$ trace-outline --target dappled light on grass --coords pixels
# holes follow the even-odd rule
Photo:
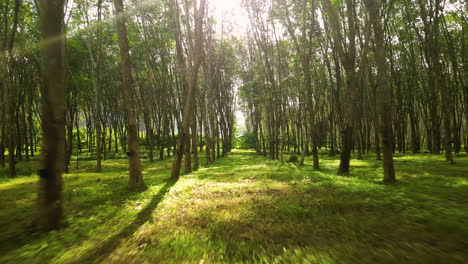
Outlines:
[[[320,171],[314,171],[308,158],[304,166],[269,160],[252,151],[235,150],[226,157],[189,175],[182,176],[177,183],[167,181],[170,171],[171,160],[144,162],[144,179],[148,189],[133,193],[127,189],[126,159],[104,161],[105,173],[74,171],[65,175],[65,196],[68,226],[64,229],[44,234],[33,233],[24,230],[33,217],[35,178],[27,177],[7,181],[0,184],[0,189],[5,196],[0,202],[3,226],[9,231],[1,233],[2,262],[35,263],[85,263],[95,261],[102,263],[188,263],[252,262],[373,263],[404,263],[461,262],[466,256],[463,242],[468,232],[465,225],[468,181],[465,172],[468,159],[460,159],[455,166],[446,166],[442,156],[424,154],[403,156],[396,158],[399,182],[389,185],[381,183],[381,165],[372,155],[364,156],[364,160],[352,160],[353,168],[349,177],[336,176],[337,157],[322,156]],[[93,166],[91,162],[82,162],[82,167]]]
[[[132,222],[134,218],[149,202],[152,196],[157,194],[164,185],[168,171],[162,171],[147,179],[147,183],[151,186],[143,193],[132,192],[125,187],[128,180],[125,167],[127,160],[110,160],[104,162],[104,167],[110,166],[104,173],[86,172],[74,172],[64,175],[65,186],[64,193],[65,205],[68,225],[65,229],[47,234],[32,233],[28,230],[21,230],[30,224],[34,218],[34,201],[36,192],[36,177],[15,179],[0,185],[0,189],[9,186],[22,186],[21,192],[16,191],[11,195],[28,193],[27,201],[23,200],[24,208],[19,211],[17,206],[11,204],[11,200],[5,200],[1,202],[2,225],[11,227],[9,232],[2,232],[0,237],[2,252],[7,253],[20,263],[29,262],[32,256],[36,257],[33,263],[46,263],[52,252],[56,263],[69,262],[92,249],[108,238],[117,233],[128,223]],[[91,167],[93,162],[81,162],[82,167]],[[13,215],[17,221],[11,221],[8,215]]]

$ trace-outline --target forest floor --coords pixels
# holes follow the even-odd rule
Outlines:
[[[415,155],[395,155],[398,183],[383,185],[381,164],[370,155],[363,160],[351,160],[352,173],[349,177],[336,176],[339,157],[321,156],[321,171],[312,171],[310,162],[303,166],[270,160],[249,150],[234,150],[228,156],[177,181],[169,180],[171,160],[144,162],[144,180],[148,188],[134,193],[127,189],[127,162],[124,158],[103,161],[103,173],[93,173],[95,161],[80,161],[80,167],[64,175],[64,203],[67,226],[61,230],[44,233],[33,232],[32,225],[37,187],[35,172],[37,161],[19,163],[19,174],[24,175],[13,180],[0,175],[0,263],[217,263],[221,262],[240,263],[466,263],[468,256],[468,155],[456,155],[457,165],[446,165],[442,155],[419,154]]]

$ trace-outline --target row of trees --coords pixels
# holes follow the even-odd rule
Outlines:
[[[234,129],[235,83],[239,42],[211,19],[209,5],[204,1],[168,1],[144,2],[115,0],[81,1],[45,0],[38,1],[9,0],[0,2],[1,73],[0,94],[0,166],[9,168],[10,177],[15,177],[17,160],[33,158],[42,149],[43,159],[40,172],[39,211],[40,227],[57,228],[62,220],[61,197],[62,183],[61,172],[68,171],[73,155],[77,158],[88,150],[96,160],[96,172],[104,171],[101,162],[113,153],[125,153],[129,159],[129,188],[136,188],[144,185],[141,168],[141,146],[145,147],[149,161],[175,155],[172,176],[178,179],[183,159],[185,174],[199,168],[198,152],[205,150],[207,165],[231,150]]]
[[[325,147],[333,154],[341,152],[339,173],[345,175],[349,173],[350,156],[353,151],[357,152],[357,158],[361,159],[365,153],[375,150],[377,159],[384,159],[384,180],[390,182],[395,180],[392,157],[393,151],[418,153],[426,150],[432,153],[444,151],[447,162],[454,163],[452,152],[468,151],[468,50],[466,44],[468,40],[467,5],[462,1],[428,0],[409,1],[379,0],[345,0],[341,1],[321,0],[247,0],[245,5],[250,21],[249,41],[244,55],[246,63],[242,75],[244,83],[241,89],[241,99],[248,118],[248,125],[257,140],[257,150],[274,159],[282,159],[282,151],[291,150],[302,154],[301,165],[308,154],[313,154],[313,169],[319,169],[318,149]]]

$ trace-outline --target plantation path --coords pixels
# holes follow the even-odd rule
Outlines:
[[[171,161],[145,162],[144,178],[149,189],[136,193],[124,189],[126,179],[125,160],[107,160],[104,164],[105,173],[95,174],[85,163],[83,169],[65,176],[65,196],[69,228],[45,235],[29,236],[12,230],[11,237],[16,236],[16,249],[0,244],[6,251],[0,262],[17,263],[201,263],[237,262],[290,263],[461,263],[467,258],[465,239],[468,233],[466,225],[468,175],[466,171],[468,157],[457,157],[458,164],[452,167],[445,164],[442,156],[420,155],[397,157],[396,162],[400,182],[393,185],[381,185],[381,164],[369,156],[363,161],[353,160],[351,177],[335,176],[338,161],[336,157],[321,157],[321,172],[312,172],[310,163],[301,168],[294,164],[268,160],[252,151],[236,150],[215,163],[192,174],[183,176],[177,182],[169,180]],[[25,195],[21,188],[31,192],[32,179],[27,178],[17,182],[0,183],[0,191],[17,200]],[[28,200],[8,212],[12,215],[20,215],[33,207],[30,193]],[[0,223],[15,228],[9,220]],[[7,206],[2,200],[2,215]]]

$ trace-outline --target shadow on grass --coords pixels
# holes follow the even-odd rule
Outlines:
[[[151,220],[151,216],[152,212],[156,209],[158,205],[163,199],[165,195],[170,189],[170,188],[176,184],[177,180],[170,178],[157,194],[153,197],[146,207],[140,211],[137,215],[136,219],[118,233],[105,241],[100,245],[92,250],[87,254],[74,261],[73,263],[94,263],[99,260],[103,260],[109,256],[122,242],[128,238],[142,225],[146,222]]]
[[[336,176],[336,160],[325,161],[322,172],[311,171],[310,160],[307,166],[298,167],[294,164],[282,164],[255,156],[255,152],[239,151],[208,170],[197,173],[195,178],[205,180],[204,185],[194,185],[188,196],[177,196],[177,201],[164,211],[168,219],[173,219],[176,224],[155,223],[153,232],[148,232],[148,236],[162,234],[147,251],[146,263],[160,263],[168,259],[174,262],[198,262],[202,258],[211,262],[263,262],[300,263],[308,260],[312,262],[363,263],[461,263],[465,259],[464,240],[468,231],[464,224],[466,206],[462,205],[466,195],[461,191],[467,187],[463,184],[443,185],[457,168],[445,166],[433,173],[428,169],[428,175],[419,174],[390,185],[380,184],[382,176],[377,166],[381,166],[381,161],[354,161],[353,175],[349,177]],[[398,161],[399,177],[414,165],[405,166]],[[178,230],[179,227],[186,234],[196,234],[180,236],[176,231],[166,235],[165,230]],[[419,159],[425,169],[433,160]],[[238,182],[246,178],[254,178],[255,182]],[[264,179],[266,184],[257,183]],[[294,255],[287,256],[288,250]],[[286,183],[296,179],[301,181]]]

